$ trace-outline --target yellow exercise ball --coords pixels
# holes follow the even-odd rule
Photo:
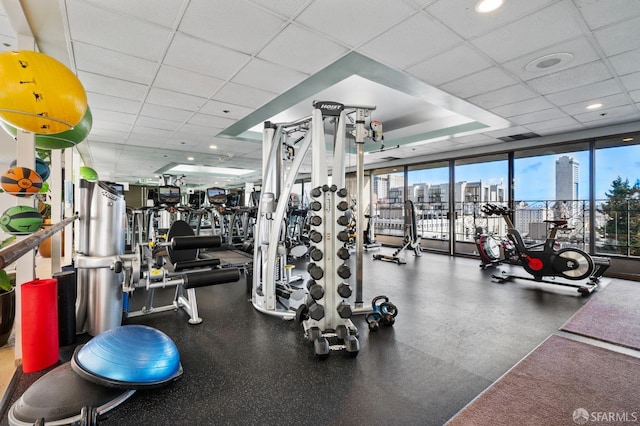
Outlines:
[[[19,51],[8,51],[0,53],[0,115],[0,119],[20,129],[39,134],[52,134],[70,130],[80,122],[84,116],[87,108],[87,100],[86,93],[79,79],[63,64],[50,56],[34,51],[23,50]]]

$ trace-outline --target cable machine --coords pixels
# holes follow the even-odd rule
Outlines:
[[[371,312],[370,308],[363,308],[362,295],[362,266],[363,244],[361,237],[356,242],[356,299],[353,307],[347,300],[354,293],[346,280],[352,275],[346,262],[351,256],[343,244],[348,240],[346,211],[348,207],[345,173],[345,159],[347,128],[350,123],[350,133],[355,139],[357,150],[357,201],[362,200],[364,147],[365,137],[375,141],[382,141],[382,124],[377,121],[371,122],[368,129],[365,122],[374,106],[348,106],[335,102],[315,102],[311,116],[291,123],[276,124],[266,121],[263,133],[263,183],[255,230],[256,240],[252,294],[252,302],[256,310],[288,320],[295,318],[302,323],[307,338],[313,342],[316,356],[323,358],[332,350],[344,350],[353,357],[359,352],[357,329],[349,319],[353,314]],[[298,172],[309,149],[311,150],[312,184],[310,209],[312,213],[309,236],[312,246],[309,251],[311,261],[307,269],[311,278],[307,283],[310,297],[295,310],[278,302],[278,287],[286,282],[285,268],[287,257],[283,228],[288,202]],[[286,142],[289,135],[297,131],[304,133],[295,154],[287,153],[292,162],[285,171],[283,150],[292,148]],[[333,135],[325,135],[325,120],[335,125]],[[358,209],[357,224],[365,224],[363,209]],[[334,344],[328,339],[340,339],[343,344]],[[327,156],[334,153],[330,162]]]

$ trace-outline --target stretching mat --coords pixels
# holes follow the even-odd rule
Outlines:
[[[562,326],[561,330],[634,349],[640,350],[640,309],[640,283],[634,282],[613,280],[606,288],[596,294]]]
[[[640,420],[640,396],[636,379],[640,376],[640,359],[584,343],[553,335],[469,404],[448,422],[448,426],[489,425],[493,426],[504,425],[561,425],[617,423],[608,421],[614,419],[618,422]]]

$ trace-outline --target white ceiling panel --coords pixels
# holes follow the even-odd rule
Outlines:
[[[295,20],[305,25],[329,36],[352,47],[359,45],[381,32],[382,28],[387,28],[400,22],[416,11],[404,2],[390,2],[386,0],[371,0],[364,3],[360,1],[324,0],[312,2]]]
[[[275,93],[283,92],[299,83],[310,76],[286,67],[262,60],[253,58],[232,80],[233,82],[248,86],[254,87]],[[272,78],[275,74],[279,77],[276,79]]]
[[[254,110],[253,108],[245,107],[215,100],[208,100],[199,111],[200,112],[205,114],[218,116],[230,119],[237,120],[243,118]]]
[[[149,117],[139,116],[136,121],[136,129],[140,126],[148,128],[160,129],[169,131],[174,132],[181,127],[182,123],[168,120],[153,118]]]
[[[536,93],[531,90],[528,86],[521,84],[517,84],[468,98],[468,101],[483,108],[494,108],[499,106],[511,104],[536,97]]]
[[[640,3],[636,0],[573,0],[588,25],[591,29],[595,29],[620,21],[625,20],[633,16],[640,15]]]
[[[108,110],[104,110],[97,108],[91,110],[94,122],[97,121],[105,121],[123,124],[127,124],[131,125],[135,122],[136,116],[135,114],[126,114],[126,113]]]
[[[138,101],[91,92],[87,90],[86,94],[90,108],[97,108],[107,110],[122,112],[130,114],[137,114],[141,107],[142,103]]]
[[[160,59],[164,49],[171,35],[171,31],[165,27],[150,23],[137,18],[109,11],[86,2],[74,0],[68,3],[67,8],[71,37],[76,41],[98,46],[108,46],[112,50],[156,62]]]
[[[540,93],[545,95],[573,88],[587,85],[610,79],[612,76],[606,65],[601,60],[576,67],[530,80],[528,84]]]
[[[402,68],[445,51],[462,42],[462,39],[442,24],[426,14],[416,14],[383,33],[361,47],[360,50],[369,56],[385,63],[393,64],[398,67]],[[437,39],[437,43],[431,42]]]
[[[624,86],[627,90],[633,90],[640,89],[640,72],[636,73],[634,73],[625,75],[620,78]]]
[[[611,64],[619,75],[623,75],[632,73],[638,71],[638,66],[636,65],[640,63],[640,49],[636,49],[608,58]]]
[[[110,0],[105,2],[104,0],[67,0],[67,4],[79,3],[80,2],[92,3],[101,7],[111,9],[120,13],[133,16],[148,21],[170,28],[174,26],[176,18],[184,4],[184,0],[138,0],[134,1],[126,0]]]
[[[466,45],[460,45],[430,59],[425,60],[406,69],[407,72],[428,83],[434,85],[439,85],[488,68],[492,65],[492,62],[472,48]],[[464,62],[464,66],[460,66],[460,58],[465,58]]]
[[[442,85],[443,90],[462,98],[467,98],[494,90],[513,85],[517,82],[515,79],[501,69],[496,67],[492,67]]]
[[[135,83],[146,84],[151,83],[158,67],[156,63],[151,61],[113,51],[103,48],[78,42],[74,42],[73,47],[76,57],[75,64],[78,70],[97,74]]]
[[[188,70],[224,80],[231,78],[236,72],[250,60],[250,56],[245,54],[177,32],[167,52],[163,61],[164,64]]]
[[[627,94],[617,94],[612,96],[597,97],[585,101],[567,105],[562,107],[563,111],[571,115],[577,115],[589,111],[585,108],[589,105],[597,102],[602,104],[604,110],[611,108],[630,104],[630,100]]]
[[[640,16],[618,24],[609,26],[594,32],[596,39],[607,56],[612,56],[620,53],[638,48],[638,41],[640,38]]]
[[[497,61],[501,63],[541,49],[551,45],[555,45],[565,40],[582,35],[582,28],[575,16],[575,12],[567,2],[559,2],[489,33],[472,41],[473,44]]]
[[[193,114],[193,112],[171,107],[153,104],[149,103],[145,103],[140,112],[140,116],[172,121],[182,123],[189,119]]]
[[[276,93],[266,91],[255,88],[233,83],[227,83],[216,95],[216,100],[246,107],[257,107],[261,106],[276,96]]]
[[[526,126],[528,129],[533,132],[542,136],[557,133],[560,131],[567,132],[580,130],[585,127],[573,117],[565,117],[547,121],[546,122],[532,123]]]
[[[154,86],[160,88],[206,98],[212,95],[224,84],[223,80],[207,76],[202,74],[171,66],[163,65],[159,69],[154,82]]]
[[[112,96],[139,101],[143,101],[148,90],[148,86],[143,84],[137,83],[94,73],[79,71],[78,76],[86,91],[105,94]]]
[[[551,46],[541,50],[520,57],[514,60],[503,64],[503,66],[519,78],[526,81],[573,67],[593,62],[599,59],[599,56],[591,43],[584,37],[580,37],[569,41]],[[548,58],[557,54],[563,55],[568,54],[572,55],[571,59],[547,68],[541,68],[534,66],[525,69],[529,63],[544,58]]]
[[[220,130],[224,129],[235,123],[235,120],[228,118],[200,113],[196,113],[189,119],[189,123],[209,127],[216,128]]]
[[[610,79],[583,86],[567,90],[565,90],[547,95],[546,98],[553,103],[560,106],[571,104],[616,94],[621,93],[621,89],[618,83],[615,79]]]
[[[271,41],[257,56],[273,63],[285,64],[289,67],[307,74],[312,74],[342,56],[347,50],[345,47],[316,33],[292,24],[288,26]]]
[[[559,109],[555,108],[551,108],[544,110],[538,111],[526,114],[522,114],[511,117],[510,116],[510,120],[522,126],[526,126],[533,123],[543,122],[567,117],[567,114]]]
[[[493,29],[503,26],[515,20],[535,11],[545,5],[552,2],[549,0],[513,0],[505,2],[504,6],[493,13],[486,16],[476,14],[475,7],[477,0],[457,0],[458,7],[451,7],[451,0],[439,0],[425,10],[434,16],[465,38],[472,38],[488,32]]]
[[[310,1],[290,0],[279,0],[274,2],[273,0],[249,0],[253,3],[262,7],[270,10],[278,14],[287,18],[291,18],[292,16],[297,15],[300,11],[304,9]]]
[[[193,36],[249,54],[255,54],[268,40],[274,36],[283,25],[285,21],[279,17],[245,1],[239,0],[230,2],[223,0],[191,0],[180,24],[179,31]]]
[[[586,123],[594,121],[610,120],[615,121],[618,117],[622,117],[630,115],[634,115],[640,118],[640,114],[635,110],[633,106],[627,105],[622,106],[604,109],[600,109],[596,111],[588,112],[581,114],[577,114],[573,116],[582,123]]]
[[[514,103],[494,108],[492,111],[504,117],[511,117],[522,114],[548,109],[554,106],[545,99],[541,97],[534,98]]]
[[[172,107],[189,111],[195,111],[199,108],[206,102],[205,98],[153,87],[149,92],[146,101],[152,104],[160,105],[168,107]]]

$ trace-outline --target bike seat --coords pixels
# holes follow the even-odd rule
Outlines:
[[[554,226],[558,227],[567,225],[569,221],[565,220],[544,220],[543,222],[547,223],[551,223],[555,225]]]

